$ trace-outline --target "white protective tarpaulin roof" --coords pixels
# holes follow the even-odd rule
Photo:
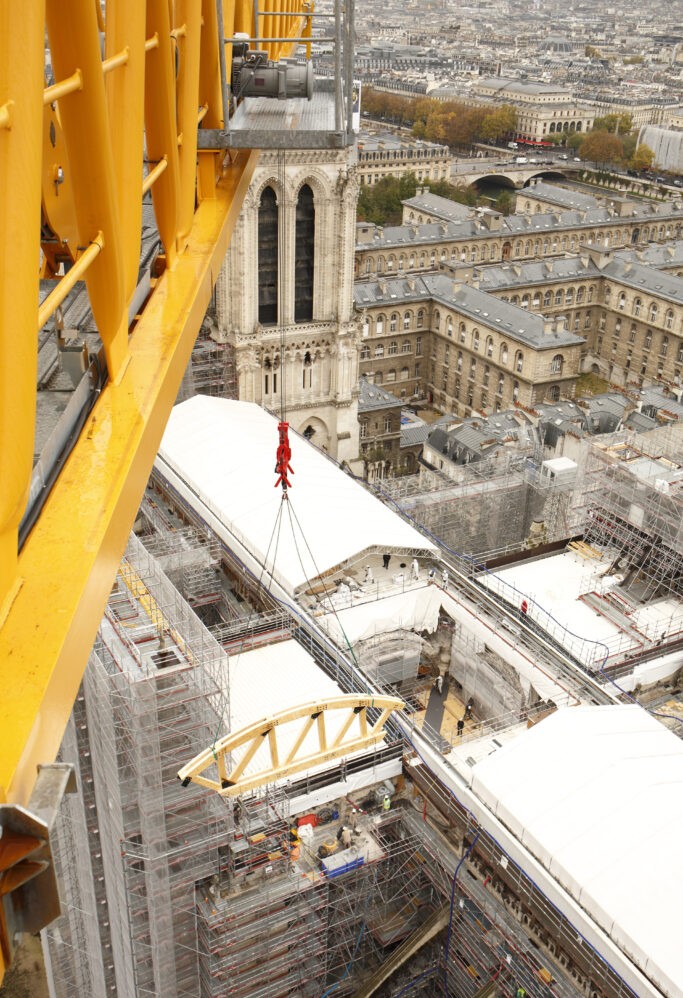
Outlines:
[[[342,609],[318,619],[321,626],[339,646],[343,646],[347,640],[352,645],[358,641],[380,634],[401,630],[408,630],[434,632],[437,626],[443,595],[442,590],[435,586],[423,585],[409,588],[404,592],[360,603],[347,609]]]
[[[277,420],[254,403],[197,396],[173,408],[161,445],[157,465],[164,475],[170,470],[185,487],[181,489],[196,507],[197,498],[269,572],[274,564],[273,575],[290,594],[308,580],[353,560],[369,549],[435,552],[436,547],[301,437],[291,433],[291,464],[294,470],[288,504],[281,505],[281,490],[274,488],[276,477],[274,470],[278,441]]]
[[[328,699],[344,695],[343,690],[319,668],[311,656],[295,641],[289,640],[230,656],[227,666],[229,689],[230,730],[234,732],[263,719],[309,702]],[[278,726],[278,742],[281,758],[293,747],[303,721]],[[247,777],[268,766],[270,757],[266,740],[245,769]],[[313,728],[307,735],[298,752],[298,758],[313,753],[319,747],[317,729]],[[328,735],[332,741],[345,719],[343,712],[331,712],[328,718]],[[243,747],[233,752],[233,762],[238,762],[244,751]],[[350,731],[349,738],[360,733],[357,720]]]
[[[666,996],[683,996],[683,959],[680,936],[681,891],[683,887],[683,856],[681,832],[683,825],[683,742],[638,705],[595,707],[584,706],[561,709],[479,763],[473,769],[472,789],[496,814]]]

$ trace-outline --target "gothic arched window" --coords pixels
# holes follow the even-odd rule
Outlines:
[[[276,324],[278,320],[278,208],[276,194],[272,187],[267,186],[261,196],[258,215],[258,321],[266,326]]]
[[[311,321],[313,317],[314,253],[315,221],[315,210],[313,193],[309,185],[305,185],[300,189],[296,209],[295,285],[295,322]]]

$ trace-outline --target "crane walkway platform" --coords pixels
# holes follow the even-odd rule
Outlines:
[[[227,130],[200,129],[198,135],[198,148],[289,149],[343,148],[354,143],[355,133],[347,129],[343,116],[338,115],[339,97],[333,90],[333,81],[316,79],[312,99],[298,98],[282,101],[272,100],[265,97],[248,97],[238,106]]]

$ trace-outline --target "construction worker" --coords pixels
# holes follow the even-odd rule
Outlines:
[[[383,800],[383,806],[382,804],[383,811],[388,812],[391,807],[391,800],[389,795],[385,793]]]
[[[443,587],[446,588],[448,587],[449,575],[448,571],[444,568],[441,575]]]
[[[300,839],[298,829],[294,826],[292,826],[289,831],[289,853],[291,861],[297,861],[300,857]]]
[[[365,565],[365,571],[364,584],[372,584],[374,581],[374,576],[370,565]]]
[[[526,998],[527,994],[525,988],[520,985],[517,989],[515,993],[515,998]]]

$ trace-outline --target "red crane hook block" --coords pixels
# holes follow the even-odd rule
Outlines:
[[[276,455],[275,473],[279,476],[274,487],[276,487],[281,484],[284,491],[289,487],[291,487],[291,483],[287,477],[288,473],[295,474],[290,464],[291,451],[288,434],[289,424],[286,422],[278,422],[279,442]]]

